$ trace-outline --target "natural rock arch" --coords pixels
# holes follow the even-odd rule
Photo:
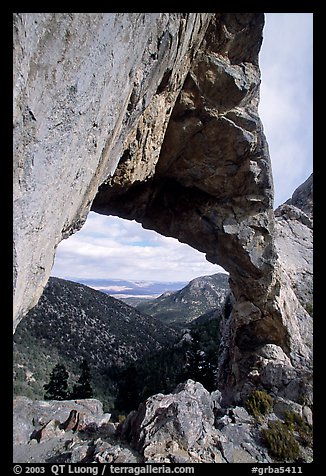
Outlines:
[[[292,339],[282,293],[286,287],[278,272],[274,243],[273,184],[268,149],[257,111],[260,79],[258,55],[262,39],[264,16],[258,13],[174,14],[109,13],[79,14],[14,14],[14,326],[38,300],[50,274],[56,247],[61,240],[80,228],[90,210],[136,220],[161,234],[174,237],[205,253],[208,260],[221,265],[230,273],[230,284],[236,300],[231,319],[225,325],[227,378],[229,386],[246,379],[254,364],[256,352],[266,345],[277,346],[295,362],[304,345]]]

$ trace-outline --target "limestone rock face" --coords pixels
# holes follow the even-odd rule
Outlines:
[[[141,404],[138,412],[131,413],[123,425],[121,432],[139,451],[143,451],[148,462],[163,462],[168,455],[175,452],[189,458],[188,451],[198,446],[197,442],[207,434],[214,421],[213,407],[209,392],[199,383],[189,380],[184,384],[179,385],[173,394],[166,395],[158,394],[151,397]]]
[[[122,13],[14,13],[14,280],[14,327],[21,318],[38,300],[50,274],[56,247],[61,240],[80,228],[84,221],[100,184],[115,171],[119,159],[126,156],[127,144],[146,144],[147,156],[142,155],[143,147],[138,147],[137,159],[142,164],[134,178],[140,180],[146,177],[157,157],[174,103],[190,67],[191,62],[204,36],[212,14]],[[144,129],[150,128],[154,134],[142,135],[137,124]]]
[[[312,366],[313,307],[313,173],[306,181],[295,190],[291,198],[275,210],[276,222],[275,244],[278,256],[278,262],[284,273],[287,285],[283,284],[283,294],[287,293],[288,299],[287,305],[294,310],[293,314],[291,339],[303,343],[301,355],[306,357],[305,364],[309,370]]]
[[[220,360],[220,381],[227,381],[230,368],[230,362],[238,383],[242,380],[244,386],[235,385],[231,392],[236,401],[241,402],[244,395],[257,386],[261,386],[274,395],[298,402],[306,401],[308,405],[312,406],[313,330],[313,209],[313,174],[295,190],[291,198],[275,210],[276,222],[274,232],[275,248],[277,255],[269,291],[270,300],[265,307],[265,316],[254,302],[237,303],[232,315],[233,319],[226,318],[221,322],[222,345]],[[261,338],[261,330],[270,334],[269,342]],[[233,330],[238,326],[238,336]]]
[[[312,400],[313,332],[313,174],[295,190],[291,198],[275,210],[276,219],[275,244],[278,256],[278,265],[276,269],[280,285],[280,292],[275,296],[275,300],[283,309],[284,322],[288,330],[289,339],[291,351],[288,356],[298,371],[295,377],[293,370],[283,368],[281,374],[290,374],[291,378],[287,377],[287,382],[285,386],[274,381],[274,387],[284,388],[281,392],[285,397],[295,401],[306,400],[311,404]],[[275,367],[273,371],[275,377],[277,372]],[[281,368],[280,362],[276,367]],[[297,375],[301,373],[301,378]]]
[[[313,174],[299,187],[293,193],[292,198],[279,207],[275,210],[276,222],[276,238],[275,243],[281,265],[285,269],[287,276],[298,299],[302,305],[312,311],[313,295]]]

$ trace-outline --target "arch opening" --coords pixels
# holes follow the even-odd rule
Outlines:
[[[173,238],[163,236],[153,231],[144,229],[139,223],[114,216],[106,216],[90,212],[82,229],[61,242],[58,246],[52,272],[52,276],[79,282],[86,284],[92,280],[101,279],[121,280],[175,283],[185,284],[197,277],[217,273],[226,273],[222,267],[209,263],[205,258],[203,254],[187,245],[179,242]]]

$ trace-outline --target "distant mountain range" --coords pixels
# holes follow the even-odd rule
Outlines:
[[[195,319],[204,314],[213,310],[220,309],[224,306],[226,298],[230,291],[228,282],[229,276],[224,273],[218,273],[213,275],[200,277],[194,279],[182,289],[175,292],[167,292],[155,299],[151,301],[141,303],[136,306],[139,311],[150,315],[169,325],[183,327]]]
[[[179,290],[188,284],[188,282],[159,282],[135,281],[112,279],[83,279],[80,278],[72,280],[89,287],[110,295],[119,299],[124,298],[154,298],[166,292]]]

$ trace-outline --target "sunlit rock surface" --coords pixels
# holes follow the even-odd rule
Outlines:
[[[212,18],[211,14],[123,13],[14,13],[14,110],[14,312],[15,324],[38,300],[50,274],[57,244],[82,226],[100,184],[113,173],[128,144],[132,142],[134,135],[147,144],[149,153],[144,159],[144,177],[158,153],[174,103],[189,70],[193,58]],[[149,123],[157,136],[156,140],[137,135],[137,123]],[[170,94],[161,93],[168,76],[171,87]]]

